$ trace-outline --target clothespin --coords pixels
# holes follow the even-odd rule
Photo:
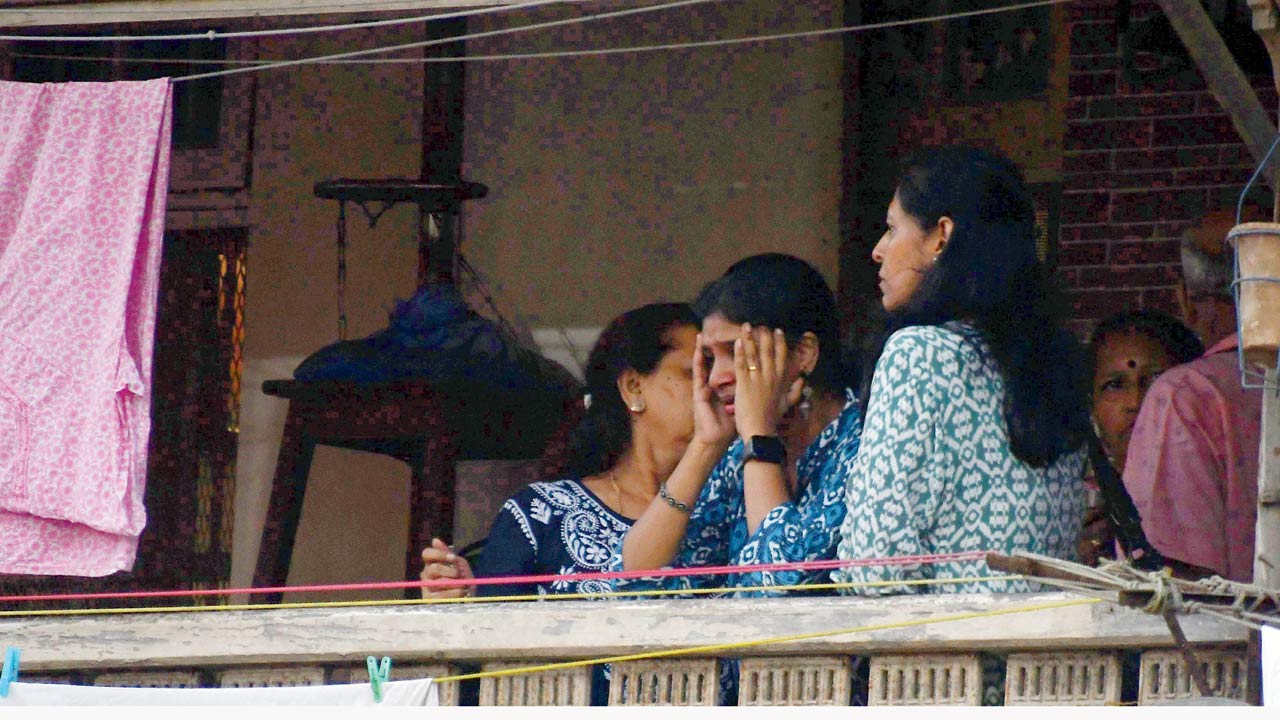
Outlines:
[[[0,672],[0,698],[8,697],[10,688],[10,683],[16,680],[18,674],[20,653],[18,649],[10,646],[6,648],[5,653],[3,668]]]
[[[379,666],[374,656],[367,656],[367,666],[370,679],[371,688],[375,702],[380,703],[383,698],[383,692],[382,683],[389,681],[391,659],[386,656],[383,657]]]

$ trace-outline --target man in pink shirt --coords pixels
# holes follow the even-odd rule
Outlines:
[[[1243,389],[1238,366],[1234,306],[1229,289],[1231,274],[1230,256],[1223,246],[1228,225],[1216,217],[1182,238],[1183,285],[1177,288],[1184,318],[1211,348],[1201,358],[1166,371],[1152,384],[1134,424],[1123,479],[1141,516],[1143,528],[1151,544],[1182,574],[1192,576],[1217,575],[1246,583],[1252,579],[1257,496],[1262,395],[1260,389]]]

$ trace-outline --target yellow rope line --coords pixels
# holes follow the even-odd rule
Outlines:
[[[295,603],[115,608],[90,608],[0,611],[0,617],[75,616],[145,614],[175,612],[207,612],[236,610],[321,609],[388,606],[488,603],[509,601],[599,599],[622,597],[660,597],[676,595],[703,595],[720,593],[766,591],[808,591],[901,586],[917,586],[1026,579],[1024,575],[997,575],[992,576],[881,581],[763,586],[641,590],[544,595],[532,594],[506,596],[384,600],[299,602]]]
[[[849,634],[895,629],[946,622],[999,616],[1104,602],[1098,598],[1086,598],[996,610],[964,613],[954,615],[864,626],[854,628],[815,632],[770,638],[623,655],[592,659],[552,663],[521,668],[514,668],[434,678],[437,683],[506,676],[596,665],[675,656],[709,654],[763,645]]]

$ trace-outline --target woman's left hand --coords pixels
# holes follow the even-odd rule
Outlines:
[[[734,401],[734,417],[739,437],[747,438],[760,435],[777,435],[780,418],[798,401],[804,382],[800,377],[789,383],[785,380],[788,355],[788,347],[783,331],[744,324],[734,346],[734,363],[736,383]]]

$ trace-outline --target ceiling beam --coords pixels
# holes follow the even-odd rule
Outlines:
[[[1263,41],[1271,60],[1272,76],[1278,92],[1280,92],[1280,14],[1277,10],[1276,0],[1248,0],[1253,28]],[[1273,184],[1274,199],[1273,208],[1273,222],[1280,222],[1280,186]],[[1273,577],[1277,575],[1273,567]]]
[[[452,9],[516,4],[516,0],[121,0],[69,2],[55,4],[27,2],[0,2],[0,27],[14,28],[87,25],[130,22],[162,22],[261,17],[386,12],[421,12],[425,14]]]
[[[1272,124],[1254,89],[1238,65],[1201,3],[1187,0],[1156,0],[1198,67],[1211,92],[1228,114],[1234,127],[1255,161],[1260,163],[1275,137],[1277,130]],[[1262,172],[1271,188],[1276,188],[1275,173],[1271,163]]]
[[[1277,9],[1276,0],[1248,0],[1248,4],[1251,11],[1252,27],[1261,38],[1268,51],[1272,64],[1274,81],[1278,90],[1280,90],[1280,47],[1280,13]]]

